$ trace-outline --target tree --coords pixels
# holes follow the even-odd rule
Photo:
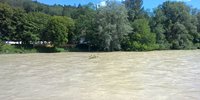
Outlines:
[[[13,21],[12,22],[12,17],[14,13],[14,11],[9,5],[0,3],[0,32],[1,40],[5,41],[10,40],[12,35],[15,33],[15,29],[12,23]]]
[[[149,22],[145,19],[139,19],[135,20],[132,24],[133,29],[133,33],[129,34],[129,39],[126,44],[127,45],[125,49],[126,50],[142,51],[147,50],[152,50],[157,49],[156,41],[156,37],[155,33],[152,33],[150,29]]]
[[[86,41],[90,41],[92,39],[90,38],[89,38],[91,34],[95,33],[95,31],[94,31],[96,27],[96,25],[94,25],[96,21],[96,13],[97,15],[96,11],[88,7],[84,7],[84,8],[80,8],[79,7],[78,12],[80,12],[82,13],[77,13],[77,19],[75,19],[75,32],[74,36],[75,40],[79,41],[82,37],[85,37],[86,39]],[[85,9],[83,10],[81,9]],[[79,11],[80,9],[81,11]],[[85,12],[81,12],[83,11]]]
[[[200,12],[196,15],[197,17],[197,23],[198,21],[197,27],[198,29],[197,30],[200,34]]]
[[[57,47],[62,46],[68,42],[68,35],[70,28],[74,26],[74,23],[72,19],[67,17],[57,16],[55,16],[51,18],[46,28],[46,33],[45,31],[46,36],[46,40],[52,42],[52,44],[55,46],[53,47]]]
[[[16,7],[23,8],[23,4],[26,2],[32,2],[32,0],[0,0],[0,2],[9,4],[11,7]]]
[[[72,17],[73,13],[75,13],[77,11],[76,7],[72,6],[69,5],[69,6],[64,5],[62,13],[62,16]]]
[[[166,34],[165,36],[166,31],[166,27],[164,23],[166,22],[164,21],[168,18],[164,15],[164,12],[160,9],[157,8],[154,12],[155,16],[154,14],[155,17],[150,18],[152,19],[151,22],[151,27],[152,31],[156,33],[156,42],[159,46],[159,49],[170,49],[170,45],[166,38]]]
[[[197,20],[197,31],[198,33],[195,37],[194,42],[199,49],[200,47],[200,12],[198,12],[196,16]]]
[[[33,34],[37,34],[37,35],[39,39],[37,40],[44,41],[45,41],[45,36],[46,38],[44,31],[45,33],[46,26],[47,26],[51,16],[49,16],[49,15],[37,12],[31,12],[33,13],[28,13],[27,16],[27,20],[32,27],[32,30],[31,30]]]
[[[63,12],[63,6],[61,5],[56,5],[56,4],[52,6],[49,6],[49,10],[48,14],[53,15],[62,16]]]
[[[197,34],[196,20],[190,13],[191,11],[190,7],[186,6],[185,3],[181,2],[178,2],[166,1],[155,10],[155,17],[153,18],[154,24],[152,27],[154,32],[157,34],[157,43],[161,44],[162,45],[167,45],[165,46],[163,47],[168,47],[172,49],[187,49],[194,48],[194,44],[193,42],[198,33]],[[169,43],[169,47],[167,44]]]
[[[39,10],[36,8],[38,8],[38,4],[35,2],[30,1],[26,1],[23,3],[23,7],[26,12],[35,12]]]
[[[140,19],[145,17],[145,12],[143,6],[143,0],[125,0],[124,3],[128,11],[128,14],[129,18],[128,16],[129,21],[133,22],[135,19]]]
[[[145,50],[152,50],[157,48],[155,43],[155,39],[156,37],[154,33],[152,33],[150,28],[148,19],[149,19],[148,15],[146,11],[144,11],[143,4],[143,0],[125,0],[124,3],[126,6],[127,11],[128,9],[129,20],[132,25],[133,31],[124,39],[123,44],[123,49],[126,50],[140,50],[138,51]]]
[[[113,1],[107,1],[107,6],[99,8],[97,14],[98,19],[97,23],[98,27],[97,32],[98,30],[96,37],[97,35],[96,39],[100,40],[96,43],[92,43],[98,45],[101,50],[110,51],[117,50],[121,50],[121,43],[124,37],[130,32],[131,32],[132,28],[131,28],[127,18],[127,10],[126,10],[124,5],[119,4]]]
[[[39,36],[37,32],[35,32],[35,26],[37,25],[33,25],[31,21],[27,19],[29,19],[29,18],[25,12],[24,10],[10,7],[10,6],[4,4],[0,4],[1,15],[2,17],[0,25],[1,27],[0,31],[2,38],[0,38],[4,41],[22,41],[23,44],[30,44],[31,41],[35,41],[39,40]]]
[[[32,24],[32,23],[29,19],[28,21],[29,17],[24,11],[25,10],[16,9],[12,19],[13,19],[15,28],[16,28],[15,31],[16,31],[15,38],[16,41],[22,41],[23,44],[30,44],[32,42],[38,41],[39,39],[39,33],[35,32],[36,31],[35,28],[37,25]]]

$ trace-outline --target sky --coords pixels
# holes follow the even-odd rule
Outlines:
[[[86,4],[90,2],[97,4],[101,4],[102,2],[102,5],[105,0],[36,0],[38,1],[45,4],[49,4],[51,5],[55,4],[68,5],[75,5],[82,4]],[[157,7],[159,5],[168,0],[143,0],[143,5],[145,9],[149,9],[152,10],[152,9]],[[185,4],[187,4],[195,8],[196,8],[200,9],[200,0],[170,0],[173,1],[182,1],[187,3]],[[122,0],[118,0],[116,1],[120,1]]]

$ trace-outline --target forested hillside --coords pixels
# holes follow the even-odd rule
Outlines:
[[[200,10],[191,7],[182,2],[167,1],[160,5],[151,12],[149,12],[143,8],[143,0],[126,0],[121,3],[113,1],[107,1],[105,6],[98,6],[94,4],[90,3],[86,5],[71,6],[65,5],[48,5],[40,3],[36,1],[26,0],[0,0],[0,51],[1,51],[12,46],[6,46],[5,41],[14,41],[18,42],[20,41],[23,46],[31,45],[35,44],[39,41],[45,43],[50,43],[52,48],[65,48],[68,44],[80,46],[80,44],[85,44],[84,48],[95,51],[117,51],[121,50],[128,51],[144,51],[153,50],[176,49],[200,49]]]

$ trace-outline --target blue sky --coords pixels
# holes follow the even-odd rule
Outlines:
[[[37,0],[37,1],[47,4],[53,5],[53,4],[72,5],[77,4],[75,5],[82,4],[86,4],[90,2],[95,3],[100,3],[106,0]],[[150,9],[151,11],[153,7],[154,8],[158,6],[160,4],[161,4],[167,0],[143,0],[145,9]],[[183,1],[187,3],[189,5],[196,8],[200,9],[200,0],[172,0],[175,1]],[[117,0],[119,1],[121,0]]]

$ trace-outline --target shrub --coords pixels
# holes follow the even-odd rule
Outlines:
[[[0,49],[0,53],[22,53],[22,51],[21,50],[14,47],[15,46],[5,44],[1,44]]]
[[[29,47],[31,48],[20,46],[11,45],[0,43],[0,54],[5,54],[18,53],[33,53],[37,52],[37,50],[33,48]]]

